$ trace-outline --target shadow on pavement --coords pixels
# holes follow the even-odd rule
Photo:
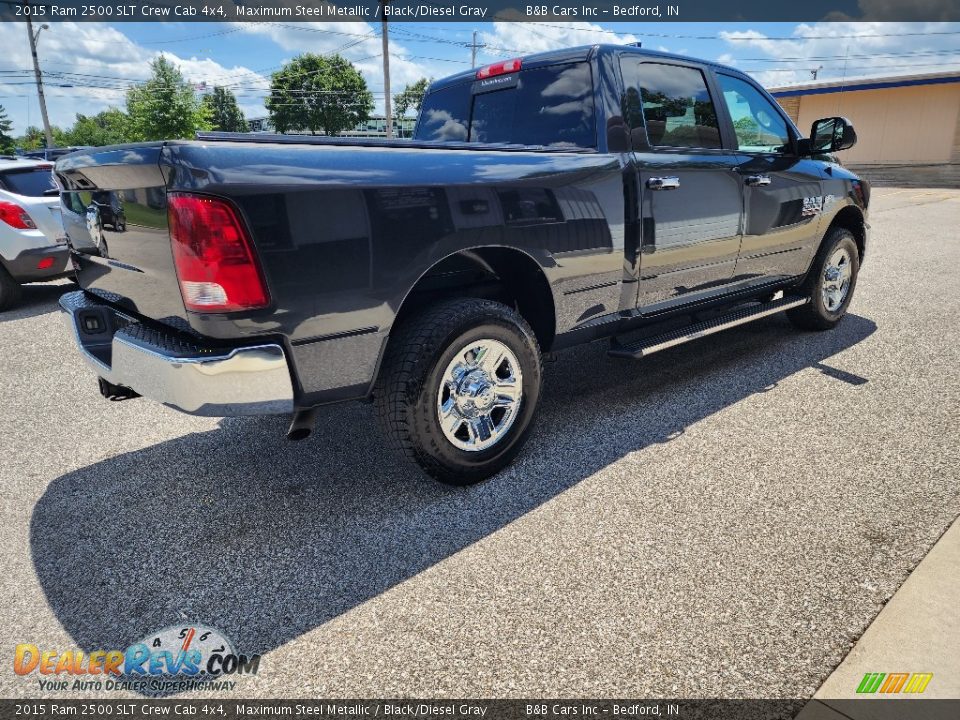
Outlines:
[[[15,306],[5,311],[0,311],[0,323],[16,320],[26,319],[50,313],[59,310],[58,300],[63,294],[78,289],[73,282],[59,281],[61,282],[26,284],[22,286],[22,298]]]
[[[241,652],[263,654],[387,590],[512,522],[627,454],[675,438],[694,423],[812,366],[824,372],[824,360],[866,339],[877,329],[872,321],[851,314],[833,332],[798,333],[780,316],[635,362],[608,359],[599,343],[569,351],[547,366],[543,408],[537,430],[517,463],[489,481],[473,488],[451,489],[432,482],[384,448],[370,407],[353,403],[321,412],[313,438],[297,445],[284,441],[285,418],[223,420],[219,430],[192,434],[112,458],[55,479],[35,507],[31,527],[32,560],[52,610],[82,649],[124,648],[159,628],[187,620],[221,629]],[[657,487],[644,487],[642,468],[637,473],[638,492],[657,493]],[[824,382],[862,381],[825,375]]]

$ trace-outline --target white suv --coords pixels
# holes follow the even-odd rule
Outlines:
[[[0,311],[7,309],[18,302],[21,292],[21,284],[56,279],[70,274],[69,253],[62,225],[59,192],[52,178],[52,163],[25,159],[8,160],[0,159]]]

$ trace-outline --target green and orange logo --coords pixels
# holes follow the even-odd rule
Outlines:
[[[905,693],[910,694],[918,694],[923,693],[933,676],[933,673],[866,673],[856,691],[859,694],[872,694],[876,693],[887,694]]]

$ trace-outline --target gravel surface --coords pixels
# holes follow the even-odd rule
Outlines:
[[[121,648],[175,622],[199,622],[219,628],[245,653],[264,653],[258,676],[238,681],[237,696],[810,697],[960,510],[960,322],[960,190],[876,190],[872,240],[849,317],[831,333],[799,333],[780,315],[636,362],[608,359],[603,344],[574,349],[547,366],[541,421],[519,462],[492,480],[474,488],[450,489],[434,483],[385,451],[368,405],[350,404],[321,411],[314,437],[297,445],[284,440],[285,419],[194,419],[143,400],[112,403],[100,399],[92,373],[79,364],[54,306],[65,285],[29,287],[22,308],[0,316],[0,408],[3,573],[0,577],[0,696],[41,696],[36,677],[14,676],[11,660],[16,642],[56,649]]]

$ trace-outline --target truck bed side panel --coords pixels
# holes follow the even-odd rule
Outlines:
[[[362,395],[373,376],[383,342],[405,297],[423,274],[446,256],[466,248],[505,246],[524,250],[542,266],[557,300],[557,329],[560,333],[586,321],[582,309],[592,306],[596,315],[619,310],[623,263],[623,216],[622,171],[617,156],[592,153],[543,152],[223,143],[179,143],[168,148],[172,188],[229,197],[242,209],[252,229],[279,313],[273,316],[290,342],[304,390],[318,397],[345,384]],[[218,330],[216,318],[209,318],[201,329],[204,334],[223,336],[237,329]],[[576,293],[575,303],[564,299]]]

